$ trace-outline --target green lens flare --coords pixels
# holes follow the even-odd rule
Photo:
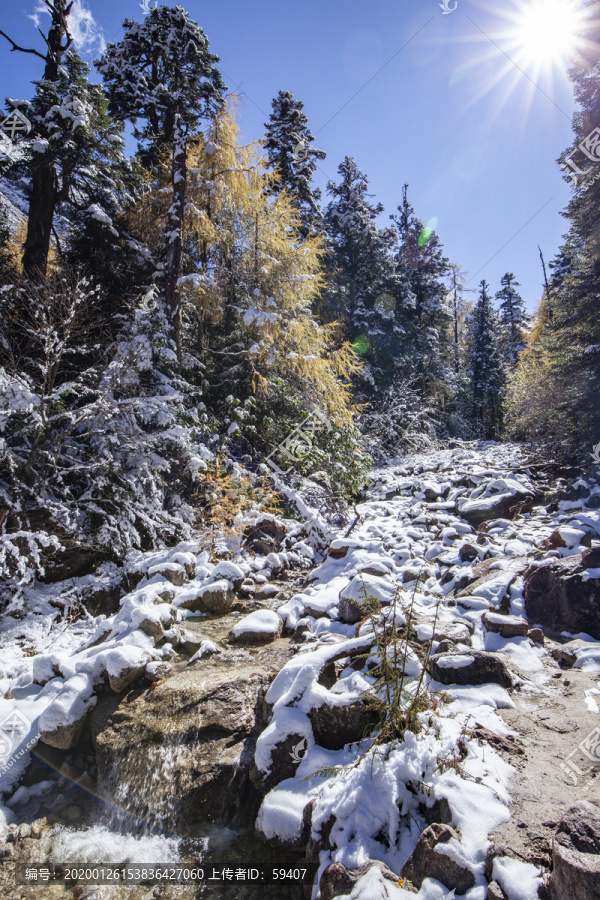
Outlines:
[[[421,232],[418,239],[418,243],[419,247],[423,246],[429,241],[436,229],[438,222],[438,218],[434,216],[428,222],[424,228]]]
[[[352,347],[355,353],[360,356],[364,356],[367,352],[369,348],[369,342],[367,337],[362,335],[353,340]]]

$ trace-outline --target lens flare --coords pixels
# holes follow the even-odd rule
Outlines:
[[[418,239],[418,243],[419,247],[424,246],[431,238],[434,233],[438,223],[438,218],[434,216],[428,222],[424,228],[421,232]]]

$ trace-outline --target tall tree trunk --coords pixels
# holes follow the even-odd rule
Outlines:
[[[29,204],[27,233],[22,262],[23,272],[26,277],[37,282],[44,282],[46,275],[54,215],[59,195],[58,178],[54,164],[44,153],[37,154],[32,168],[32,180]],[[54,0],[50,9],[52,21],[46,41],[47,47],[43,80],[47,82],[57,82],[59,77],[59,70],[63,56],[71,42],[67,27],[67,20],[73,5],[65,0]],[[42,108],[39,113],[44,116],[48,110]]]
[[[32,178],[26,238],[22,260],[23,272],[28,279],[41,283],[45,282],[54,215],[58,196],[58,178],[53,164],[41,154],[32,164],[31,171]]]
[[[181,128],[181,118],[178,113],[174,130],[174,144],[172,164],[172,201],[167,218],[167,240],[165,296],[167,314],[174,325],[178,359],[181,359],[182,333],[182,311],[177,283],[181,274],[182,252],[182,235],[185,204],[187,169],[187,150],[186,141]]]

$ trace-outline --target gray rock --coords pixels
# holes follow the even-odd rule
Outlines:
[[[270,771],[265,773],[258,769],[253,761],[250,770],[250,779],[260,793],[265,794],[285,779],[293,777],[306,752],[307,746],[306,738],[297,733],[290,733],[271,749]]]
[[[147,660],[139,665],[134,665],[128,666],[117,675],[108,674],[108,679],[111,690],[117,693],[122,693],[126,690],[131,687],[144,676]]]
[[[450,889],[454,889],[457,894],[463,894],[475,885],[475,879],[471,870],[460,865],[448,856],[436,851],[436,847],[440,844],[446,843],[452,839],[459,840],[459,835],[453,828],[445,824],[436,823],[429,826],[423,831],[418,840],[415,849],[405,864],[402,869],[401,876],[408,879],[415,887],[420,888],[425,877],[434,878]]]
[[[600,802],[583,800],[573,805],[562,818],[554,835],[552,852],[553,868],[549,884],[553,900],[597,900],[600,895]]]
[[[510,638],[527,635],[529,630],[528,622],[520,616],[502,615],[496,613],[488,612],[483,614],[482,621],[486,629],[491,632],[497,633],[504,638]]]
[[[320,896],[321,900],[333,900],[337,897],[350,894],[354,886],[371,868],[375,867],[379,869],[383,878],[397,885],[398,877],[383,862],[370,860],[356,869],[349,869],[341,863],[331,863],[324,871],[319,881]]]
[[[318,707],[311,710],[308,715],[311,722],[316,743],[327,749],[334,750],[340,750],[348,744],[359,741],[367,735],[379,721],[379,717],[373,706],[362,701],[358,701],[346,706],[331,706],[325,703]]]
[[[144,674],[146,681],[153,683],[158,682],[168,677],[171,673],[172,667],[169,663],[156,661],[148,664],[146,667]]]
[[[236,623],[229,635],[229,639],[233,642],[251,644],[263,644],[272,642],[281,636],[283,625],[283,619],[274,611],[263,609],[249,614]]]
[[[211,577],[215,582],[224,579],[230,581],[235,591],[243,584],[245,576],[241,568],[231,561],[223,560],[217,564],[211,573]]]
[[[165,565],[161,567],[151,574],[155,575],[159,575],[167,580],[177,587],[182,586],[186,580],[187,574],[184,567],[177,563],[165,563]]]
[[[233,670],[208,660],[201,669],[185,668],[151,690],[144,690],[124,701],[109,695],[102,697],[92,716],[91,730],[98,768],[98,781],[108,796],[126,797],[129,811],[151,823],[194,823],[218,820],[236,805],[254,752],[256,712],[271,677],[266,673],[256,674],[256,663],[240,664]],[[159,766],[162,758],[169,763],[161,769],[161,779],[149,779],[146,774]]]
[[[498,883],[493,881],[488,884],[487,896],[487,900],[506,900],[504,893]]]
[[[459,557],[462,562],[470,562],[478,558],[479,554],[477,549],[473,544],[466,543],[459,549]]]
[[[177,624],[175,627],[176,636],[172,643],[180,651],[187,654],[192,655],[198,650],[205,639],[203,635]]]
[[[433,679],[443,684],[474,685],[490,683],[495,683],[507,688],[512,687],[513,683],[508,669],[500,657],[492,652],[468,650],[457,653],[441,653],[431,656],[428,665],[428,669]]]
[[[66,750],[71,749],[78,744],[82,736],[88,721],[88,715],[90,711],[90,706],[88,706],[79,718],[75,721],[68,725],[59,726],[51,731],[43,731],[40,735],[40,740],[44,743],[51,747],[62,750]]]
[[[572,667],[575,663],[577,659],[576,651],[594,646],[595,645],[582,639],[574,639],[551,650],[551,656],[559,663],[567,667]]]
[[[555,559],[535,569],[527,579],[525,587],[525,604],[527,615],[534,621],[560,632],[567,631],[573,633],[584,632],[600,640],[600,579],[586,577],[586,570],[600,568],[600,548],[593,548],[580,554],[563,559]]]
[[[186,600],[181,604],[182,608],[188,609],[192,611],[208,611],[214,614],[224,614],[232,608],[235,598],[231,583],[225,579],[221,579],[198,589],[194,596]]]
[[[157,621],[149,617],[142,620],[138,627],[140,631],[154,639],[156,643],[164,637],[164,629],[161,620]]]

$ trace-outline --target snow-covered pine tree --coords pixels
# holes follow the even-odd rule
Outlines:
[[[300,217],[302,234],[306,235],[311,227],[320,226],[322,216],[318,206],[322,194],[319,189],[313,189],[311,185],[314,173],[317,167],[316,161],[326,159],[326,153],[312,146],[314,138],[309,128],[302,101],[295,99],[290,92],[280,90],[277,97],[273,99],[269,122],[265,123],[266,133],[264,143],[267,153],[269,165],[278,174],[278,179],[272,183],[271,190],[276,194],[285,189],[291,197]]]
[[[468,353],[474,415],[481,423],[487,438],[497,438],[500,431],[502,420],[502,402],[504,382],[504,376],[499,347],[499,323],[497,313],[493,307],[486,280],[481,280],[479,297],[470,314],[468,322]]]
[[[325,221],[330,247],[327,264],[330,274],[330,280],[321,304],[324,317],[338,320],[344,325],[347,335],[368,364],[364,373],[372,384],[385,378],[383,372],[375,373],[379,376],[375,380],[370,369],[372,365],[380,366],[384,348],[393,325],[393,317],[383,297],[393,281],[393,262],[390,253],[394,237],[392,228],[380,229],[377,224],[377,218],[383,210],[382,204],[371,204],[367,176],[359,170],[353,158],[347,156],[337,169],[342,179],[338,185],[329,181],[327,189],[332,198],[325,212]]]
[[[513,273],[507,272],[501,279],[501,289],[495,294],[495,299],[500,302],[500,319],[502,331],[502,346],[503,354],[508,362],[513,366],[516,362],[518,354],[525,346],[524,326],[526,322],[525,304],[517,289],[520,285]]]
[[[32,112],[32,123],[37,141],[36,151],[32,156],[29,167],[29,175],[31,179],[27,235],[22,262],[24,275],[32,280],[43,281],[45,278],[56,207],[60,201],[59,195],[61,189],[57,167],[48,142],[52,135],[47,127],[46,116],[55,105],[60,106],[60,95],[55,93],[55,87],[64,77],[61,70],[64,55],[73,41],[67,26],[73,3],[68,0],[45,0],[45,6],[51,17],[51,22],[47,35],[42,34],[46,47],[44,54],[33,48],[21,48],[1,29],[0,34],[10,42],[12,51],[26,52],[42,59],[44,63],[43,81],[37,82],[37,90]]]
[[[182,335],[178,282],[182,272],[182,233],[186,202],[187,164],[188,146],[200,133],[201,125],[221,108],[225,87],[216,64],[220,59],[209,51],[208,39],[200,27],[181,6],[172,7],[153,7],[141,24],[128,19],[124,21],[125,35],[118,44],[109,44],[102,58],[96,64],[103,77],[109,97],[111,112],[120,119],[130,119],[134,124],[134,133],[140,141],[145,142],[148,157],[155,162],[161,149],[167,148],[171,159],[171,197],[164,237],[165,296],[167,313],[174,327],[178,354],[181,355]]]
[[[431,225],[426,225],[418,218],[408,199],[408,185],[404,184],[402,205],[398,206],[398,213],[391,216],[396,232],[396,314],[398,325],[404,329],[405,336],[398,350],[398,362],[404,374],[413,373],[419,377],[422,393],[443,395],[454,359],[451,331],[452,315],[449,303],[451,296],[445,280],[450,270],[449,260],[444,256],[441,241]]]
[[[598,140],[598,124],[600,120],[600,4],[595,0],[586,0],[583,10],[582,38],[578,52],[568,74],[573,83],[575,99],[579,106],[573,117],[573,143],[561,157],[564,172],[572,187],[571,199],[564,214],[569,223],[569,230],[554,269],[550,322],[550,349],[555,392],[560,398],[557,414],[561,422],[563,456],[574,461],[589,461],[590,449],[598,443],[600,431],[600,319],[598,315],[598,297],[600,293],[600,257],[598,253],[598,236],[600,232],[600,180],[597,176],[600,147]],[[573,165],[581,174],[574,174]]]

